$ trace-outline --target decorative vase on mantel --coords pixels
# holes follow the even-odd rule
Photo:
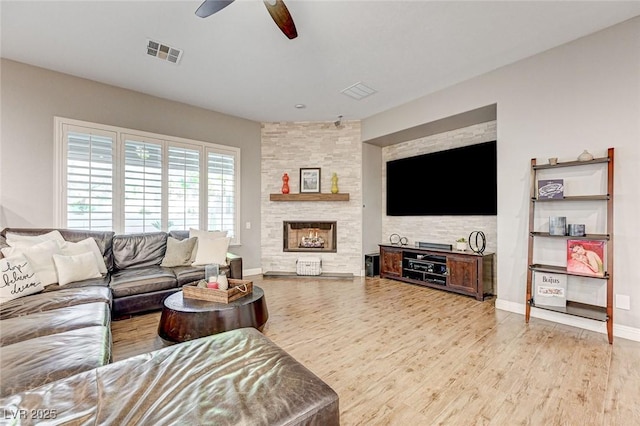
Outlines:
[[[289,182],[289,177],[287,173],[284,173],[282,179],[283,183],[281,191],[282,191],[282,194],[289,194],[290,190],[288,182]]]
[[[338,178],[336,173],[335,172],[332,174],[331,183],[332,181],[331,192],[332,194],[336,194],[339,192],[338,183]]]

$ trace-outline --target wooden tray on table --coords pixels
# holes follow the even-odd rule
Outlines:
[[[227,290],[217,289],[213,289],[192,285],[183,286],[183,297],[188,298],[197,299],[220,303],[228,303],[250,294],[253,292],[253,284],[251,280],[228,279],[229,287]]]

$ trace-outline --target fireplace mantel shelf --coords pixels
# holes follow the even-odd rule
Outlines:
[[[349,193],[339,193],[335,194],[331,193],[292,193],[288,194],[274,193],[270,195],[270,201],[349,201]]]

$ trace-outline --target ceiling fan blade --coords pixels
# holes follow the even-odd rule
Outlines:
[[[233,2],[235,0],[205,0],[198,8],[195,13],[198,17],[205,18],[221,10]]]
[[[263,0],[264,3],[269,13],[282,32],[290,39],[296,38],[298,34],[292,18],[283,0],[274,0],[276,1]]]

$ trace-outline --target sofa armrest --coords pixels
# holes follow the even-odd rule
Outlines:
[[[227,253],[227,263],[229,266],[229,277],[235,279],[243,279],[243,272],[242,257],[231,253]]]

